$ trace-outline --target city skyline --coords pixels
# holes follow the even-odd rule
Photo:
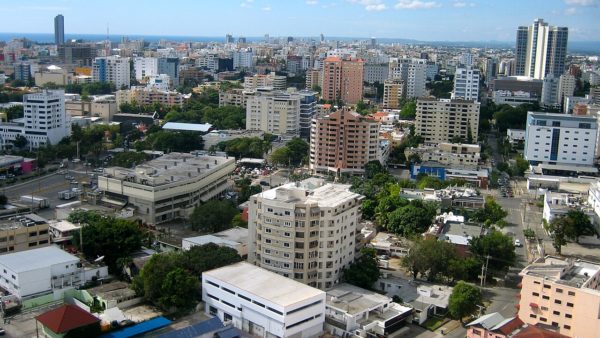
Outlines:
[[[317,36],[322,33],[326,36],[347,37],[367,37],[407,39],[426,41],[514,41],[516,27],[529,24],[536,18],[542,18],[553,25],[569,27],[570,38],[574,41],[595,41],[600,34],[600,26],[594,24],[594,16],[600,13],[600,0],[535,0],[524,2],[515,1],[409,0],[344,0],[330,1],[316,0],[281,2],[262,0],[229,0],[218,2],[201,2],[181,1],[174,4],[154,1],[145,2],[146,7],[140,7],[137,2],[107,0],[90,17],[88,3],[76,0],[61,0],[50,6],[42,0],[34,0],[25,5],[6,6],[0,10],[4,15],[4,31],[22,33],[49,33],[53,31],[53,17],[61,13],[65,18],[65,35],[80,34],[105,34],[108,26],[112,35],[223,36],[227,33],[237,36],[261,36],[268,34],[275,36]],[[27,12],[26,20],[20,15],[9,14]],[[162,15],[176,11],[178,15]],[[220,11],[223,15],[214,15]]]

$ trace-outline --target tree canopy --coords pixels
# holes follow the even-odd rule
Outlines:
[[[470,284],[460,281],[454,287],[449,299],[448,308],[450,315],[456,319],[458,319],[462,322],[463,317],[471,314],[477,310],[477,305],[482,304],[482,297],[480,289]]]
[[[136,141],[135,146],[136,150],[157,150],[167,152],[177,151],[180,152],[189,152],[195,150],[199,150],[203,148],[203,142],[202,138],[198,133],[189,131],[176,131],[158,130],[160,131],[153,132],[148,135],[144,141]]]
[[[486,223],[485,222],[494,224],[505,218],[508,214],[495,200],[492,196],[486,196],[485,201],[484,207],[479,209],[474,213],[473,218],[477,221]]]
[[[344,270],[343,277],[344,280],[349,283],[365,289],[371,289],[373,284],[378,280],[380,275],[375,248],[363,248],[361,251],[361,256],[352,263],[349,267]]]
[[[233,220],[234,216],[238,214],[239,212],[235,206],[229,201],[211,200],[203,204],[202,204],[195,208],[190,218],[191,225],[194,230],[210,233],[218,232],[230,228]]]
[[[570,240],[578,242],[580,236],[587,235],[595,235],[596,231],[586,214],[579,210],[570,210],[565,214],[554,217],[548,226],[548,229],[551,235],[553,241],[553,245],[559,255],[561,254],[562,246],[566,245],[568,240]]]
[[[225,151],[229,155],[238,158],[250,157],[251,158],[263,158],[264,154],[270,149],[271,145],[270,141],[265,140],[258,137],[243,137],[221,142],[216,145],[213,150]]]
[[[293,138],[284,146],[277,149],[271,153],[271,161],[274,163],[284,165],[291,165],[296,166],[302,163],[306,163],[306,159],[308,155],[309,148],[309,144],[305,141],[299,138]]]
[[[513,239],[510,237],[501,233],[500,231],[493,230],[486,235],[473,238],[470,243],[470,250],[474,257],[478,258],[481,262],[485,262],[487,256],[490,256],[488,268],[491,272],[502,273],[502,274],[507,272],[509,267],[514,266],[516,262],[516,254]]]

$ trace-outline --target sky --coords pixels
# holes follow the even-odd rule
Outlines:
[[[569,41],[600,41],[600,0],[217,0],[44,0],[0,0],[1,30],[7,32],[30,33],[53,33],[53,16],[63,14],[65,18],[65,34],[105,34],[108,24],[111,35],[137,35],[224,36],[227,32],[236,36],[295,36],[299,37],[316,36],[322,33],[327,37],[361,37],[400,38],[430,41],[514,41],[517,26],[531,24],[535,18],[542,18],[552,25],[569,27]]]

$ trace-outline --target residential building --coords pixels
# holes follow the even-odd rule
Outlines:
[[[336,101],[341,100],[348,104],[355,104],[362,100],[363,88],[363,81],[364,61],[359,59],[351,59],[345,60],[336,56],[331,56],[324,59],[322,85],[322,99],[329,101]]]
[[[572,210],[577,210],[582,212],[589,217],[591,223],[594,224],[596,220],[595,214],[593,208],[588,203],[589,197],[580,194],[557,192],[546,190],[544,196],[542,218],[549,224],[556,216],[562,216]]]
[[[443,142],[435,145],[420,145],[414,148],[406,148],[405,153],[406,159],[413,155],[418,155],[421,161],[425,162],[434,161],[448,166],[462,168],[476,168],[479,162],[481,149],[478,144],[447,143]]]
[[[436,99],[432,98],[428,99],[423,98],[417,100],[416,114],[415,133],[423,137],[426,144],[434,143],[453,142],[459,139],[469,143],[478,139],[478,130],[480,107],[480,103],[472,101],[444,99]]]
[[[363,77],[365,82],[372,84],[376,82],[381,83],[388,79],[389,69],[389,65],[386,63],[370,63],[368,62],[364,64],[364,75]]]
[[[484,70],[485,76],[484,74],[485,85],[489,88],[492,82],[492,80],[496,78],[498,74],[498,63],[496,59],[490,58],[485,59]]]
[[[67,337],[80,335],[83,332],[100,332],[100,319],[77,305],[70,304],[66,304],[48,311],[35,317],[36,323],[36,336],[38,336],[37,323],[40,322],[42,337]]]
[[[51,221],[48,225],[48,229],[50,233],[51,242],[61,246],[72,244],[73,235],[79,235],[78,233],[81,228],[81,225],[76,225],[66,220],[59,221]]]
[[[117,90],[116,95],[116,100],[118,108],[122,104],[135,102],[144,105],[149,105],[155,103],[159,103],[168,106],[182,106],[191,95],[189,94],[182,94],[176,91],[165,91],[154,88],[140,87],[133,87],[130,89]]]
[[[92,76],[93,82],[109,82],[114,84],[117,89],[125,88],[129,88],[130,84],[130,58],[126,57],[112,56],[106,57],[96,57],[93,63]]]
[[[311,90],[312,90],[317,87],[322,89],[323,85],[322,78],[322,74],[321,70],[315,69],[310,69],[306,71],[306,89]]]
[[[78,116],[91,117],[101,117],[104,122],[108,122],[112,121],[112,117],[117,113],[117,102],[113,99],[100,99],[102,100],[86,101],[69,101],[65,102],[65,109],[67,114],[72,117]]]
[[[123,206],[125,201],[136,208],[136,212],[147,224],[156,224],[183,217],[188,217],[198,204],[219,196],[230,188],[232,183],[228,181],[228,177],[235,167],[235,158],[211,156],[200,153],[190,154],[173,152],[136,166],[134,169],[118,167],[106,168],[103,174],[98,176],[98,188],[105,193],[106,202]]]
[[[600,265],[579,259],[546,256],[537,260],[523,269],[519,274],[522,278],[518,309],[518,317],[525,323],[531,325],[541,324],[550,326],[559,333],[569,337],[595,337],[600,330],[600,272]]]
[[[231,89],[227,91],[219,91],[219,107],[230,105],[246,108],[248,99],[253,96],[258,92],[266,91],[270,91],[270,88],[263,88],[261,89],[253,90],[235,89]]]
[[[32,94],[27,94],[23,96],[23,101],[24,117],[20,119],[16,119],[10,122],[0,123],[0,146],[4,148],[12,143],[18,136],[22,136],[27,139],[29,148],[36,148],[48,145],[56,145],[64,138],[70,135],[70,123],[65,112],[64,91],[61,90],[45,91]]]
[[[560,79],[556,77],[552,74],[548,74],[543,80],[541,102],[540,102],[542,106],[552,108],[560,108],[559,93],[559,83]]]
[[[49,226],[47,220],[35,214],[24,214],[26,215],[14,216],[8,219],[0,220],[0,255],[8,253],[24,251],[50,245]]]
[[[328,101],[334,102],[340,99],[341,95],[340,91],[341,85],[341,75],[342,59],[338,57],[328,57],[323,60],[322,87],[322,91],[321,95],[323,100]]]
[[[404,81],[396,79],[391,80],[384,80],[383,105],[384,108],[393,109],[398,109],[402,108],[400,104],[404,96]]]
[[[381,294],[344,283],[338,285],[327,291],[327,300],[325,308],[325,330],[337,337],[344,337],[348,336],[364,338],[377,336],[386,337],[396,337],[409,329],[405,326],[413,320],[413,309],[394,302],[391,298]]]
[[[144,81],[146,77],[154,76],[159,74],[158,71],[158,59],[153,57],[136,57],[133,59],[134,65],[135,77],[137,81]]]
[[[159,74],[157,75],[149,76],[147,79],[146,88],[149,89],[156,89],[156,90],[165,92],[169,91],[169,89],[171,81],[170,77],[166,74]]]
[[[562,27],[550,26],[542,19],[536,19],[531,26],[520,26],[517,31],[516,50],[515,54],[516,62],[516,75],[528,76],[537,79],[544,79],[548,74],[552,74],[556,78],[560,77],[566,70],[566,66],[565,62],[567,53],[568,27]]]
[[[189,250],[194,246],[199,246],[211,243],[230,248],[236,250],[243,259],[247,259],[248,253],[247,245],[248,243],[248,228],[235,227],[220,232],[209,235],[205,235],[185,238],[182,239],[181,248],[184,250]]]
[[[514,92],[506,90],[497,90],[492,92],[492,101],[497,105],[507,104],[513,107],[516,107],[523,104],[530,104],[539,103],[540,99],[539,97],[532,95],[532,93],[522,91],[518,91]]]
[[[457,68],[455,73],[454,80],[454,88],[451,94],[451,99],[461,99],[469,101],[479,101],[479,89],[480,73],[479,69],[468,66],[464,68]]]
[[[19,80],[28,83],[31,79],[33,75],[32,66],[30,63],[24,62],[16,62],[18,63],[14,63],[14,69],[13,76],[15,80]]]
[[[417,98],[426,96],[427,64],[427,60],[423,59],[395,58],[397,59],[391,59],[389,65],[389,79],[396,79],[404,81],[404,97],[409,98]]]
[[[54,65],[53,65],[39,69],[34,73],[34,77],[35,85],[41,87],[49,83],[53,83],[59,86],[65,86],[69,84],[73,83],[73,73],[71,73],[66,70]]]
[[[286,76],[277,75],[273,72],[266,75],[258,74],[251,76],[245,76],[243,85],[245,90],[256,90],[257,88],[268,87],[274,90],[286,90],[286,83],[287,81]]]
[[[593,209],[594,214],[593,219],[594,219],[593,223],[596,227],[596,231],[600,233],[600,181],[596,180],[595,182],[590,183],[587,200],[588,205]]]
[[[167,74],[170,78],[170,84],[172,88],[179,86],[179,58],[175,57],[161,57],[157,59],[157,74]]]
[[[597,118],[589,116],[576,116],[561,114],[528,112],[527,119],[524,157],[533,165],[541,163],[557,164],[580,165],[593,166],[596,148],[598,125]]]
[[[217,317],[224,322],[231,321],[235,327],[256,337],[291,337],[306,338],[319,336],[323,330],[326,296],[325,292],[319,290],[245,262],[242,262],[202,273],[202,298],[205,303],[205,310],[207,314]]]
[[[249,239],[248,246],[248,261],[254,264],[284,276],[321,289],[329,289],[340,281],[344,268],[348,267],[354,260],[356,249],[355,239],[360,218],[360,208],[363,196],[350,191],[350,185],[326,183],[319,179],[309,179],[301,182],[289,183],[250,197],[248,216]]]
[[[524,142],[525,140],[526,130],[516,129],[507,129],[507,136],[508,140],[511,144],[515,144],[519,142]]]
[[[65,290],[80,286],[91,280],[105,278],[108,274],[107,267],[95,268],[91,270],[83,268],[79,258],[66,252],[55,246],[39,248],[2,255],[0,257],[0,287],[21,299],[50,294],[54,293],[56,299],[62,299],[62,295]]]
[[[293,93],[297,93],[300,97],[300,109],[299,132],[299,136],[305,140],[309,140],[312,124],[312,119],[316,116],[317,95],[318,93],[311,90],[301,90]]]
[[[313,119],[312,124],[310,143],[310,169],[314,172],[331,172],[337,175],[344,173],[359,174],[364,173],[364,165],[371,161],[378,160],[378,151],[379,124],[374,120],[362,116],[356,112],[345,109],[340,109],[324,117]]]
[[[587,106],[590,102],[590,101],[589,97],[582,97],[568,96],[563,98],[563,113],[570,114],[570,113],[574,113],[574,109],[576,105],[580,104],[585,106],[587,112]],[[582,114],[572,114],[575,115],[580,115]],[[588,113],[584,114],[583,115],[588,115],[586,114]]]
[[[64,15],[60,14],[54,17],[54,35],[55,45],[60,45],[64,44],[65,39],[64,36]]]
[[[72,65],[79,66],[91,67],[96,56],[96,49],[92,44],[88,43],[75,43],[72,42],[68,43],[59,45],[57,49],[59,58],[64,64],[68,67]]]
[[[523,323],[518,317],[505,318],[498,312],[488,314],[484,315],[474,320],[466,325],[467,329],[467,338],[505,338],[514,337],[515,333],[519,332]]]
[[[485,168],[478,167],[476,168],[456,168],[431,161],[433,162],[425,162],[417,164],[412,164],[410,170],[410,177],[412,180],[416,180],[419,174],[425,174],[429,176],[436,177],[442,181],[456,179],[463,180],[475,187],[483,188],[487,188],[489,181],[489,171]]]
[[[559,79],[558,96],[558,104],[561,105],[563,104],[566,97],[572,97],[574,93],[576,85],[576,77],[570,74],[566,73],[561,75]]]
[[[232,52],[233,64],[233,69],[252,69],[254,66],[254,52],[251,47],[246,49],[242,49],[238,50]]]
[[[259,130],[276,135],[291,137],[295,137],[299,135],[300,129],[300,115],[301,97],[297,94],[279,91],[265,92],[258,95],[248,98],[246,108],[246,130]]]

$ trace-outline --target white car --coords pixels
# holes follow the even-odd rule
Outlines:
[[[522,245],[519,239],[516,239],[514,243],[514,246],[517,247],[521,247]]]

